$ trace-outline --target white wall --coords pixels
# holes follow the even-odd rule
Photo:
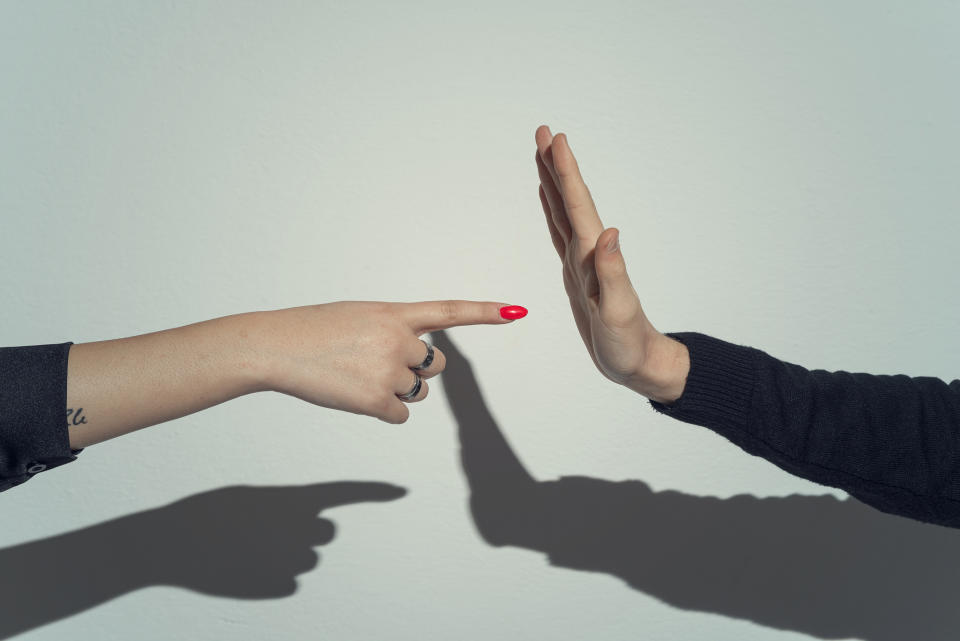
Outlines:
[[[568,133],[605,224],[618,226],[632,277],[652,322],[663,331],[701,331],[812,368],[957,378],[960,352],[955,276],[958,202],[960,8],[952,2],[602,2],[591,3],[307,2],[3,2],[0,6],[0,345],[82,342],[137,334],[237,312],[338,300],[500,299],[528,306],[531,315],[509,326],[459,328],[448,335],[471,362],[482,400],[463,366],[452,369],[402,427],[321,409],[281,395],[260,394],[86,449],[78,460],[0,495],[0,592],[37,594],[25,610],[0,601],[0,637],[29,626],[22,639],[688,639],[733,640],[954,638],[958,533],[875,513],[834,490],[794,478],[706,430],[660,417],[639,397],[610,384],[594,369],[574,327],[536,193],[533,132],[541,122]],[[303,486],[365,480],[406,488],[406,496],[385,502],[356,502],[322,511],[338,528],[314,570],[296,571],[310,548],[300,538],[317,507],[341,495],[355,501],[383,487],[246,490],[228,486]],[[596,479],[525,485],[497,438],[499,429],[538,482],[576,475]],[[460,452],[462,438],[479,488],[473,517]],[[543,508],[556,521],[552,532],[536,531],[520,518]]]

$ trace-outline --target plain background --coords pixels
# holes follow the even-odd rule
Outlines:
[[[613,481],[632,479],[695,497],[844,495],[796,478],[709,432],[656,414],[643,398],[610,384],[595,370],[575,329],[537,196],[533,132],[541,122],[567,133],[606,226],[619,226],[627,265],[648,315],[660,331],[699,331],[812,368],[956,379],[960,360],[960,303],[955,295],[960,93],[960,6],[950,2],[601,2],[590,3],[310,2],[0,2],[0,319],[4,345],[92,341],[144,333],[233,313],[341,300],[494,299],[528,306],[529,317],[507,326],[454,328],[449,334],[470,360],[491,412],[528,470],[540,480],[574,474]],[[295,593],[269,598],[237,599],[162,584],[126,591],[107,602],[31,630],[22,639],[640,639],[783,640],[812,638],[805,620],[782,629],[733,614],[676,607],[607,573],[553,567],[541,552],[486,544],[471,518],[456,428],[440,379],[401,427],[315,407],[288,397],[262,393],[86,449],[78,460],[1,495],[0,549],[67,533],[229,485],[270,486],[358,480],[392,483],[409,492],[395,502],[350,504],[323,512],[338,528],[316,568],[298,576]],[[848,594],[854,624],[877,613]],[[924,619],[952,624],[955,614],[933,610]],[[875,522],[903,528],[902,519],[884,516]],[[719,582],[697,588],[720,593],[731,587]],[[922,540],[929,525],[905,533]]]

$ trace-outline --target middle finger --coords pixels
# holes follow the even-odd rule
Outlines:
[[[424,379],[430,378],[437,375],[445,368],[446,358],[440,349],[436,347],[432,347],[433,353],[433,358],[427,367],[420,369],[419,366],[424,363],[428,353],[425,341],[419,339],[411,342],[407,350],[406,362],[409,368],[412,369]]]
[[[598,215],[595,204],[581,174],[576,160],[569,145],[565,134],[560,133],[555,136],[551,145],[552,156],[567,219],[578,239],[584,242],[591,249],[604,228]]]

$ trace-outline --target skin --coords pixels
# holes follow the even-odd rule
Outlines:
[[[408,403],[422,401],[430,393],[427,380],[443,371],[447,359],[438,347],[431,367],[417,371],[424,380],[419,394],[407,403],[397,398],[414,387],[414,368],[422,362],[427,352],[420,335],[461,325],[511,323],[498,315],[505,303],[449,300],[410,303],[347,301],[228,316],[134,337],[71,345],[68,362],[67,407],[71,448],[82,448],[148,426],[176,419],[243,395],[263,391],[280,392],[323,407],[371,416],[392,424],[404,423],[409,417]],[[604,228],[565,135],[541,125],[536,132],[536,164],[540,179],[539,192],[550,236],[563,266],[563,279],[574,319],[593,362],[607,379],[667,405],[681,397],[690,365],[687,347],[656,330],[646,316],[627,273],[615,228]]]
[[[134,337],[71,345],[68,362],[68,410],[81,411],[87,422],[69,427],[71,448],[81,448],[154,424],[178,418],[246,394],[263,391],[284,393],[324,407],[373,416],[385,422],[399,424],[410,418],[407,404],[396,396],[411,391],[416,377],[411,369],[423,362],[427,350],[419,335],[460,325],[486,324],[499,325],[514,322],[500,318],[498,309],[506,303],[448,300],[410,303],[347,301],[234,315]],[[424,379],[420,393],[409,402],[421,402],[429,392],[428,380],[442,371],[446,363],[445,355],[437,348],[430,367],[416,372]]]
[[[619,229],[604,227],[565,134],[552,135],[548,126],[542,125],[535,132],[537,150],[535,158],[540,181],[539,194],[551,239],[563,266],[563,281],[576,324],[586,347],[598,370],[608,379],[664,404],[674,403],[682,394],[690,367],[689,352],[683,344],[656,330],[645,314],[637,294],[628,276],[624,259],[619,247]]]

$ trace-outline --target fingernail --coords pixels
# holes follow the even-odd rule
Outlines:
[[[499,310],[500,316],[505,319],[512,320],[522,318],[527,315],[528,311],[525,307],[515,305],[501,307]]]
[[[619,247],[619,232],[615,233],[613,238],[607,245],[607,249],[608,253],[614,253]]]

